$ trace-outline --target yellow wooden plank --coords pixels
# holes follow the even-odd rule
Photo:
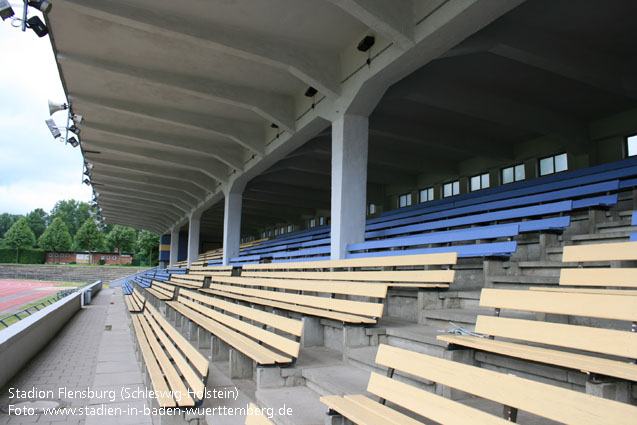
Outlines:
[[[511,424],[506,420],[490,414],[459,403],[427,391],[372,372],[367,389],[370,392],[420,415],[446,425],[463,425],[470,424],[474,425]]]
[[[155,289],[151,288],[145,288],[146,291],[157,298],[164,301],[169,300],[170,300],[174,297],[171,296],[168,296],[163,293],[159,292]]]
[[[399,422],[387,421],[381,416],[364,407],[363,407],[352,401],[339,396],[323,396],[319,400],[327,406],[352,422],[359,425],[376,425],[380,424],[395,425],[404,425]]]
[[[255,297],[245,296],[238,294],[230,293],[222,291],[209,289],[203,289],[199,291],[202,292],[255,304],[276,308],[278,309],[292,311],[308,315],[322,317],[346,323],[367,324],[375,324],[377,320],[369,318],[345,313],[335,312],[309,307],[302,306]]]
[[[387,286],[376,283],[354,282],[341,282],[326,280],[307,280],[279,278],[275,279],[265,278],[237,276],[238,277],[212,277],[210,282],[236,284],[244,286],[261,286],[273,288],[284,289],[308,291],[326,293],[332,293],[380,298],[385,298],[387,293]]]
[[[519,290],[496,289],[484,288],[481,293],[480,306],[485,307],[499,308],[535,312],[539,312],[590,317],[630,321],[637,321],[637,298],[615,295],[533,291]]]
[[[174,400],[170,395],[170,390],[161,371],[160,367],[155,358],[149,345],[145,334],[141,326],[139,316],[132,316],[132,321],[139,345],[140,350],[150,377],[154,391],[156,391],[157,401],[160,407],[176,407],[176,404]]]
[[[275,425],[268,417],[264,415],[262,410],[258,406],[253,403],[250,403],[249,408],[252,414],[248,414],[246,417],[245,425]],[[261,414],[257,414],[258,411]]]
[[[637,242],[622,242],[618,243],[612,243],[564,246],[562,262],[579,262],[602,261],[610,261],[637,260]]]
[[[137,310],[135,309],[137,308],[133,307],[131,299],[132,297],[128,295],[127,294],[124,298],[126,306],[128,311],[133,312]]]
[[[565,424],[580,425],[634,425],[634,420],[637,415],[637,407],[622,403],[514,376],[418,353],[382,344],[379,348],[376,360],[377,363],[481,397]]]
[[[559,287],[530,287],[529,289],[534,291],[557,292],[574,292],[578,293],[601,294],[613,295],[628,296],[637,296],[637,290],[610,289],[583,288]]]
[[[186,356],[189,360],[202,376],[206,376],[208,373],[209,362],[207,358],[203,355],[183,336],[152,306],[148,305],[147,309],[152,316],[162,328],[164,331]]]
[[[437,339],[450,343],[518,358],[565,367],[589,373],[594,373],[633,381],[637,381],[637,364],[574,353],[505,341],[494,340],[466,335],[440,335]]]
[[[193,310],[178,302],[168,302],[167,304],[205,329],[223,340],[236,349],[254,360],[260,364],[277,364],[290,363],[292,359],[286,356],[276,354],[265,347],[214,320],[207,317]]]
[[[144,319],[140,319],[140,323],[146,335],[148,342],[157,361],[173,393],[175,400],[179,406],[194,406],[195,402],[194,401],[188,392],[188,388],[186,387],[179,374],[159,343],[148,322]]]
[[[263,343],[295,358],[299,356],[300,343],[284,337],[241,320],[219,312],[190,300],[184,297],[180,296],[178,301],[182,304],[234,330],[242,333]]]
[[[334,281],[338,280],[345,281],[374,282],[386,283],[395,282],[432,283],[430,282],[443,283],[449,283],[453,282],[455,275],[455,270],[417,270],[383,271],[343,271],[321,272],[283,271],[248,271],[242,272],[242,277],[256,277],[269,278],[292,279],[327,280]]]
[[[205,387],[201,378],[189,364],[187,360],[178,349],[172,340],[167,336],[159,325],[147,310],[144,314],[153,331],[161,342],[164,348],[168,353],[190,387],[198,397],[199,399],[203,399]]]
[[[265,298],[273,300],[332,310],[358,315],[374,317],[382,317],[383,304],[358,301],[345,300],[313,296],[287,293],[274,291],[262,290],[226,285],[210,284],[210,289],[215,289],[235,293]]]
[[[478,316],[476,324],[476,332],[484,334],[532,342],[607,354],[629,358],[637,358],[637,334],[632,332],[555,323],[487,316]]]
[[[267,325],[296,336],[301,336],[303,328],[303,321],[288,318],[278,315],[244,306],[208,296],[196,292],[184,290],[179,294],[203,303],[229,312]]]
[[[561,270],[560,279],[560,285],[594,286],[613,287],[620,287],[637,288],[637,269],[633,268],[566,268]]]
[[[344,398],[349,401],[356,403],[357,405],[366,409],[374,413],[378,416],[381,417],[384,423],[400,425],[418,425],[422,423],[408,416],[380,403],[376,400],[372,400],[366,396],[358,394],[359,395],[345,395]]]
[[[457,252],[451,252],[449,253],[442,253],[411,255],[382,257],[347,259],[339,260],[327,260],[303,262],[276,263],[264,264],[247,264],[242,266],[242,270],[282,270],[332,268],[350,268],[373,267],[412,266],[435,265],[449,265],[456,264],[457,260]]]

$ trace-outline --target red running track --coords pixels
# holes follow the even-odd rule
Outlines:
[[[27,304],[33,301],[50,295],[58,291],[57,289],[43,289],[50,288],[56,285],[56,283],[0,280],[0,314],[7,310]],[[25,295],[20,296],[21,293]]]

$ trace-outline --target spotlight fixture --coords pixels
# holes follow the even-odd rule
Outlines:
[[[49,119],[45,120],[46,124],[54,138],[57,138],[61,136],[61,134],[53,119]]]
[[[74,137],[70,137],[67,141],[67,143],[71,144],[71,146],[75,148],[76,147],[79,145],[79,141],[78,139]]]
[[[81,131],[75,124],[74,124],[69,127],[69,131],[70,131],[76,134],[77,135],[79,135]]]
[[[89,162],[86,163],[86,168],[90,170],[92,170],[94,168],[94,164]]]
[[[35,8],[41,12],[45,14],[49,13],[52,7],[51,3],[47,1],[41,0],[28,0],[27,5]]]
[[[26,26],[34,31],[39,38],[43,37],[48,34],[48,29],[38,16],[33,16],[26,21]]]
[[[319,92],[314,87],[310,86],[305,92],[304,95],[307,97],[313,97]]]
[[[363,38],[359,43],[357,47],[357,50],[364,52],[368,51],[375,43],[375,38],[374,36],[370,36],[368,35]]]
[[[90,186],[90,180],[87,178],[83,180],[83,183],[88,186]]]
[[[3,21],[8,18],[14,16],[14,12],[10,4],[7,0],[0,0],[0,17],[1,17]]]
[[[67,110],[68,109],[70,105],[65,103],[57,103],[50,100],[49,99],[48,104],[50,115],[52,115],[56,112],[63,110]]]

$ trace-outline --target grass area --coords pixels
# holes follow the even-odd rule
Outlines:
[[[39,304],[48,300],[56,299],[57,293],[44,297],[22,306],[17,310],[20,311]],[[11,316],[11,317],[3,322],[7,325],[0,324],[0,329],[7,327],[19,321],[19,319],[15,315],[10,314],[0,315],[0,320],[6,317]],[[17,315],[22,319],[29,316],[29,313],[24,312]],[[44,307],[39,307],[40,310],[47,306],[42,306]],[[31,313],[32,314],[36,311],[32,310]]]
[[[0,265],[24,266],[28,267],[49,266],[79,267],[99,267],[118,268],[133,269],[137,269],[142,270],[151,268],[151,266],[141,266],[119,265],[108,265],[86,264],[27,264],[5,263],[0,263]]]
[[[20,279],[4,279],[17,282],[34,282],[49,283],[53,286],[60,287],[80,287],[88,284],[84,282],[70,282],[64,281],[42,280],[36,280],[32,279],[28,280]]]

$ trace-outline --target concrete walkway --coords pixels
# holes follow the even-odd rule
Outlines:
[[[143,388],[142,376],[136,361],[133,343],[128,325],[129,320],[125,312],[121,288],[102,290],[94,299],[92,304],[79,311],[61,332],[0,392],[0,406],[5,407],[10,404],[15,404],[18,399],[50,399],[63,401],[66,408],[83,408],[57,414],[11,415],[0,413],[0,425],[26,423],[49,424],[151,424],[151,418],[143,415],[145,399],[127,398],[135,389]],[[27,391],[36,389],[39,394],[18,395],[16,390]],[[53,408],[56,403],[47,403]],[[48,405],[41,402],[37,405]]]

